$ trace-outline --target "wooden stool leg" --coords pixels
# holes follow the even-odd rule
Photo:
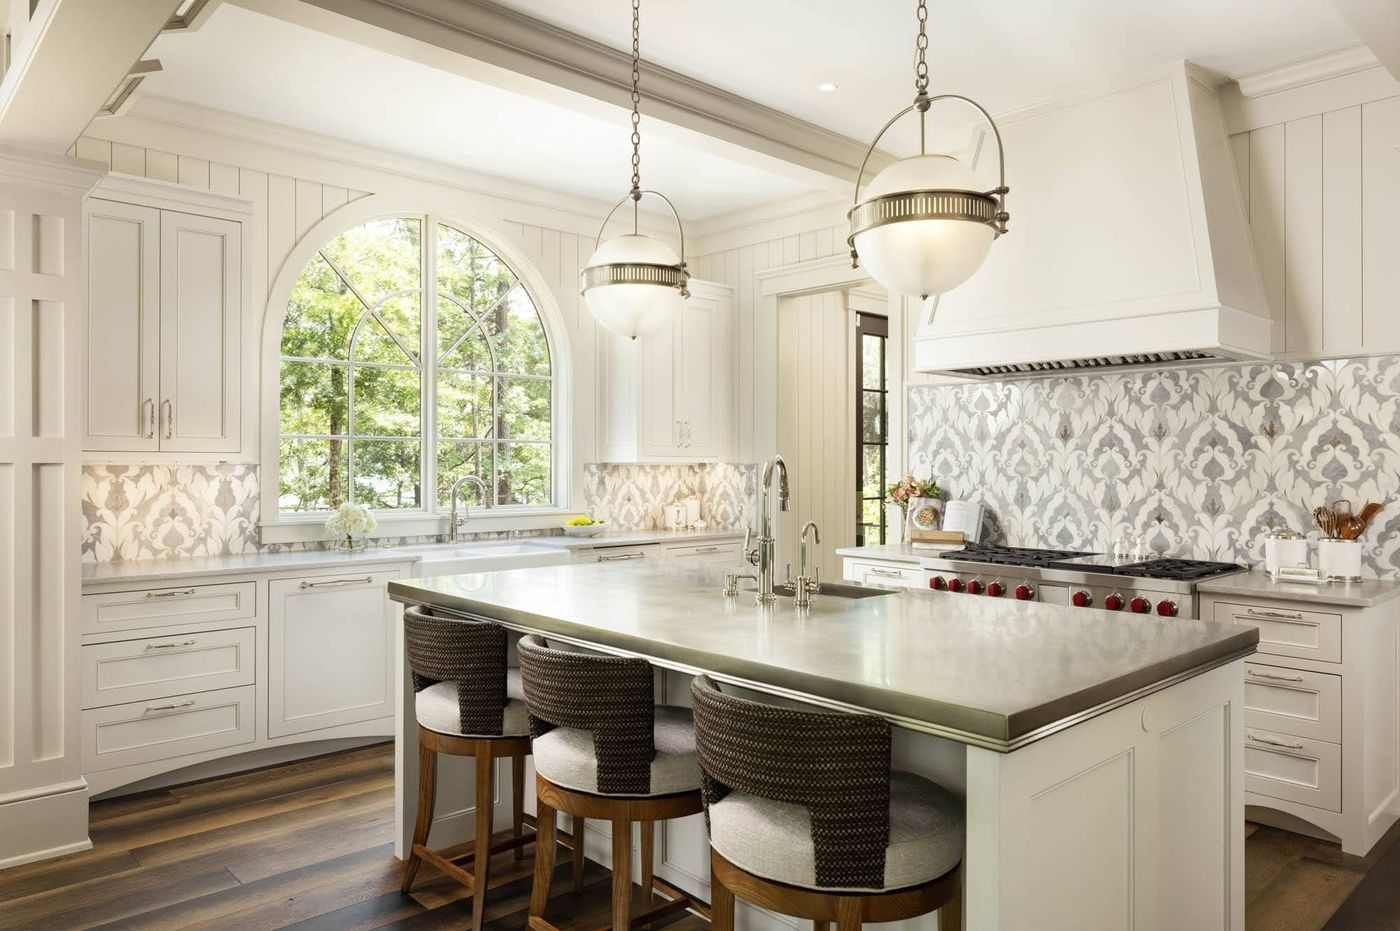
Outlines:
[[[517,755],[512,758],[512,793],[513,837],[518,839],[523,836],[524,820],[524,808],[523,808],[525,760],[524,755]],[[514,857],[517,861],[523,859],[524,853],[524,845],[515,847]]]
[[[575,814],[572,818],[572,891],[576,894],[581,893],[583,889],[585,858],[584,848],[586,819]]]
[[[951,899],[938,910],[938,921],[939,931],[962,931],[962,889],[960,884]]]
[[[535,864],[533,884],[528,914],[532,918],[538,918],[544,915],[549,894],[554,864],[556,819],[555,810],[544,802],[540,800],[537,805],[536,821]]]
[[[419,750],[419,787],[415,828],[412,843],[414,847],[426,844],[433,817],[435,801],[436,752],[420,745]],[[404,894],[409,892],[422,861],[421,857],[415,850],[411,850],[405,868],[401,889]]]
[[[712,877],[711,892],[711,931],[733,931],[735,916],[735,903],[733,893],[716,878]]]
[[[641,859],[640,870],[644,904],[649,906],[653,897],[654,887],[654,846],[656,823],[644,821],[639,823],[640,837],[640,855]]]
[[[830,931],[830,922],[822,920],[814,920],[813,924],[814,928],[814,931]]]
[[[630,875],[631,824],[628,820],[614,819],[612,823],[613,878],[612,883],[612,931],[628,931],[630,924],[632,882]]]
[[[494,759],[483,751],[476,758],[476,817],[473,900],[472,909],[472,931],[481,931],[488,888],[488,878],[492,838],[494,791]]]
[[[843,896],[838,902],[838,918],[837,923],[838,931],[859,931],[862,925],[862,912],[860,899],[853,896]]]

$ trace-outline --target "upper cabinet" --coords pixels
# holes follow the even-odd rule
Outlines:
[[[731,288],[692,279],[691,296],[672,325],[633,341],[601,331],[598,343],[599,455],[610,462],[718,461],[734,456],[736,436],[735,383],[735,312]]]
[[[241,223],[236,220],[95,198],[87,205],[87,250],[89,275],[85,449],[92,452],[238,453],[241,447]]]

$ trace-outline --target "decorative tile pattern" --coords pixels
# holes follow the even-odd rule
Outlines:
[[[1311,532],[1311,508],[1341,498],[1387,504],[1363,539],[1366,574],[1400,577],[1400,356],[1385,357],[1301,364],[1257,364],[1105,375],[1079,375],[1018,382],[910,388],[909,462],[916,474],[936,478],[950,496],[984,502],[989,512],[986,540],[1017,545],[1104,549],[1129,534],[1163,555],[1262,563],[1262,534],[1279,523]]]
[[[591,515],[608,521],[613,530],[659,529],[664,527],[663,506],[692,495],[700,499],[702,516],[712,530],[752,525],[757,491],[757,466],[750,464],[626,464],[604,463],[585,465],[584,504]]]

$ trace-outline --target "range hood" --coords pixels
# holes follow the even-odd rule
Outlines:
[[[932,302],[914,339],[913,368],[919,372],[1002,379],[1071,371],[1200,363],[1268,357],[1272,324],[1249,236],[1246,215],[1213,82],[1187,62],[1179,62],[1153,75],[999,118],[1008,158],[1010,232],[996,242],[986,263],[968,282]]]

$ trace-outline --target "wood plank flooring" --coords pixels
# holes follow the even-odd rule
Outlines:
[[[470,922],[470,902],[462,887],[425,866],[412,896],[398,893],[401,865],[392,855],[392,751],[382,745],[93,804],[91,814],[92,851],[0,872],[0,929],[59,931],[88,928],[213,929],[460,929]],[[1320,931],[1372,868],[1393,873],[1400,886],[1400,844],[1389,859],[1385,855],[1400,831],[1393,831],[1368,858],[1349,857],[1332,845],[1263,826],[1249,825],[1246,846],[1247,928],[1251,931]],[[608,871],[589,863],[586,892],[577,899],[567,892],[568,856],[561,851],[549,916],[565,928],[594,928],[609,921],[610,884]],[[528,859],[521,865],[505,854],[493,862],[493,887],[485,914],[493,931],[524,929],[531,882]],[[1329,931],[1400,927],[1400,914],[1390,923],[1353,925],[1345,908]],[[672,931],[704,931],[706,923],[685,915],[669,926]],[[1366,914],[1376,922],[1375,902],[1387,900],[1372,893]]]

